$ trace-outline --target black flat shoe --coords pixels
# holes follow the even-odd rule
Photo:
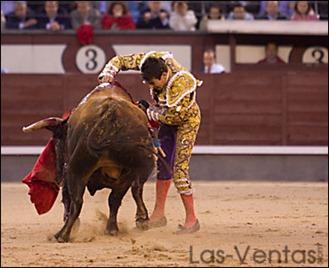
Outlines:
[[[155,222],[150,222],[149,220],[147,224],[148,228],[152,229],[150,228],[156,228],[163,227],[167,225],[167,221],[166,217],[162,217],[162,218]]]
[[[178,229],[175,233],[176,234],[185,234],[192,233],[196,232],[200,230],[200,224],[198,220],[199,219],[197,219],[193,226],[192,226],[188,228],[183,226],[184,225],[180,225],[179,224]]]

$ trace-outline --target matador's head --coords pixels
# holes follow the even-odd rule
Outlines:
[[[167,83],[169,79],[170,71],[164,60],[160,58],[152,57],[148,57],[143,64],[141,68],[142,75],[143,81],[144,82],[150,85],[151,87],[156,88],[163,88]]]

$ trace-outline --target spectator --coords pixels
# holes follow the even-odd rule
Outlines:
[[[1,11],[1,32],[5,27],[5,25],[6,21],[5,16],[2,10]]]
[[[260,9],[260,1],[239,1],[240,4],[244,6],[246,11],[250,13],[254,16],[255,16],[259,13]]]
[[[249,20],[254,20],[254,16],[246,11],[244,6],[240,4],[236,4],[233,8],[233,11],[229,14],[228,19],[229,20],[246,20],[251,21]]]
[[[226,2],[227,10],[232,10],[236,5],[240,5],[244,7],[245,11],[252,14],[254,16],[255,16],[259,13],[260,9],[260,1],[224,1],[222,2]]]
[[[196,29],[195,26],[197,23],[197,19],[194,13],[194,11],[188,9],[188,6],[186,2],[182,1],[176,1],[174,5],[174,10],[171,15],[169,22],[170,27],[174,30],[177,31],[193,31]]]
[[[192,9],[197,19],[197,23],[195,26],[196,30],[200,28],[200,24],[203,17],[206,16],[207,12],[211,6],[216,4],[222,6],[221,2],[217,4],[215,1],[187,1],[188,6],[191,11]],[[174,5],[175,1],[173,1],[172,4],[172,11],[174,11]],[[218,1],[216,2],[220,2],[222,1]]]
[[[109,8],[109,3],[111,2],[107,1],[96,1],[96,9],[99,10],[99,11],[101,14],[102,15],[107,13]]]
[[[161,2],[161,8],[164,9],[169,15],[172,11],[172,1],[158,1]],[[139,1],[142,2],[149,2],[147,1]]]
[[[259,61],[258,64],[285,64],[285,63],[278,55],[278,46],[274,43],[271,42],[267,44],[265,48],[265,58]]]
[[[319,20],[319,16],[316,14],[315,13],[312,8],[308,1],[297,1],[295,5],[295,11],[291,18],[291,20],[298,21],[312,21]]]
[[[45,1],[44,6],[44,10],[41,14],[40,18],[38,20],[38,28],[41,29],[46,29],[52,31],[57,31],[66,29],[70,29],[71,27],[69,19],[61,14],[59,14],[59,5],[58,1]]]
[[[69,17],[72,12],[73,11],[75,10],[77,6],[77,2],[75,1],[59,1],[59,13]]]
[[[135,24],[138,22],[140,15],[141,14],[142,14],[147,7],[147,5],[146,1],[127,1],[127,5],[129,12],[133,19]]]
[[[266,14],[263,16],[257,18],[257,19],[264,20],[284,20],[288,19],[284,16],[280,14],[279,10],[278,1],[268,1],[267,3],[266,10]]]
[[[287,18],[290,18],[292,15],[294,11],[295,1],[278,1],[278,5],[279,13],[283,16]],[[261,2],[260,7],[260,11],[258,15],[258,17],[262,17],[265,16],[267,5],[268,1],[259,1]]]
[[[5,16],[6,16],[11,13],[15,11],[15,1],[1,1],[1,9],[3,12]],[[25,1],[20,1],[23,2],[27,2]]]
[[[96,29],[100,29],[101,27],[101,16],[99,11],[93,8],[90,2],[88,1],[78,1],[76,10],[72,11],[71,14],[71,22],[73,29],[77,30],[80,26],[85,24],[90,25],[91,25]]]
[[[221,8],[218,6],[211,6],[207,15],[201,20],[199,28],[202,31],[206,31],[207,29],[207,25],[209,20],[223,20],[226,18],[222,15]]]
[[[318,1],[317,4],[318,8],[318,12],[320,16],[320,19],[323,20],[328,20],[328,2],[326,1]]]
[[[142,29],[169,29],[169,14],[166,10],[162,8],[162,4],[161,1],[149,1],[148,4],[148,8],[144,11],[139,19],[137,24],[137,28]]]
[[[32,29],[36,28],[37,21],[34,17],[32,13],[28,10],[26,2],[21,2],[17,1],[15,7],[15,11],[9,14],[8,15],[6,19],[6,28],[9,29]]]
[[[27,4],[28,10],[30,11],[37,16],[42,13],[44,5],[44,2],[46,1],[37,1],[33,0],[35,1],[25,1]]]
[[[217,63],[216,62],[216,58],[215,51],[211,49],[207,49],[203,54],[204,72],[204,73],[213,74],[218,74],[225,73],[225,68],[221,65]]]
[[[110,6],[108,10],[108,13],[103,17],[102,21],[102,25],[103,29],[120,30],[133,30],[136,28],[134,22],[132,18],[128,13],[128,12],[127,8],[125,4],[121,2],[113,2]]]
[[[125,1],[128,8],[129,12],[133,19],[135,23],[137,23],[139,19],[141,14],[148,8],[147,3],[148,5],[148,1]],[[161,2],[161,8],[167,12],[169,15],[171,12],[171,1],[158,1]]]

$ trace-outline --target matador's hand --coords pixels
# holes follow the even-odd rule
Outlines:
[[[139,100],[137,104],[138,104],[139,108],[141,108],[146,114],[147,109],[151,106],[150,105],[147,101],[142,99],[143,100]]]
[[[160,108],[155,106],[150,106],[147,110],[147,115],[149,119],[149,120],[158,121],[159,121],[160,116],[163,114],[163,109]]]
[[[98,77],[98,82],[101,83],[112,83],[114,80],[114,76],[113,76],[109,74],[105,74],[101,73]]]
[[[98,79],[99,83],[103,83],[107,82],[110,83],[114,82],[114,79],[118,71],[113,65],[109,64],[107,64],[104,68],[102,72],[99,74]]]

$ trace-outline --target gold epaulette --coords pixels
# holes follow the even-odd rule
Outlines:
[[[166,90],[166,96],[167,106],[169,107],[173,107],[177,105],[185,96],[195,91],[197,87],[197,86],[201,86],[202,82],[202,81],[198,80],[190,73],[186,71],[181,71],[172,76],[172,77],[169,81]],[[193,98],[193,102],[195,98],[195,93]]]

